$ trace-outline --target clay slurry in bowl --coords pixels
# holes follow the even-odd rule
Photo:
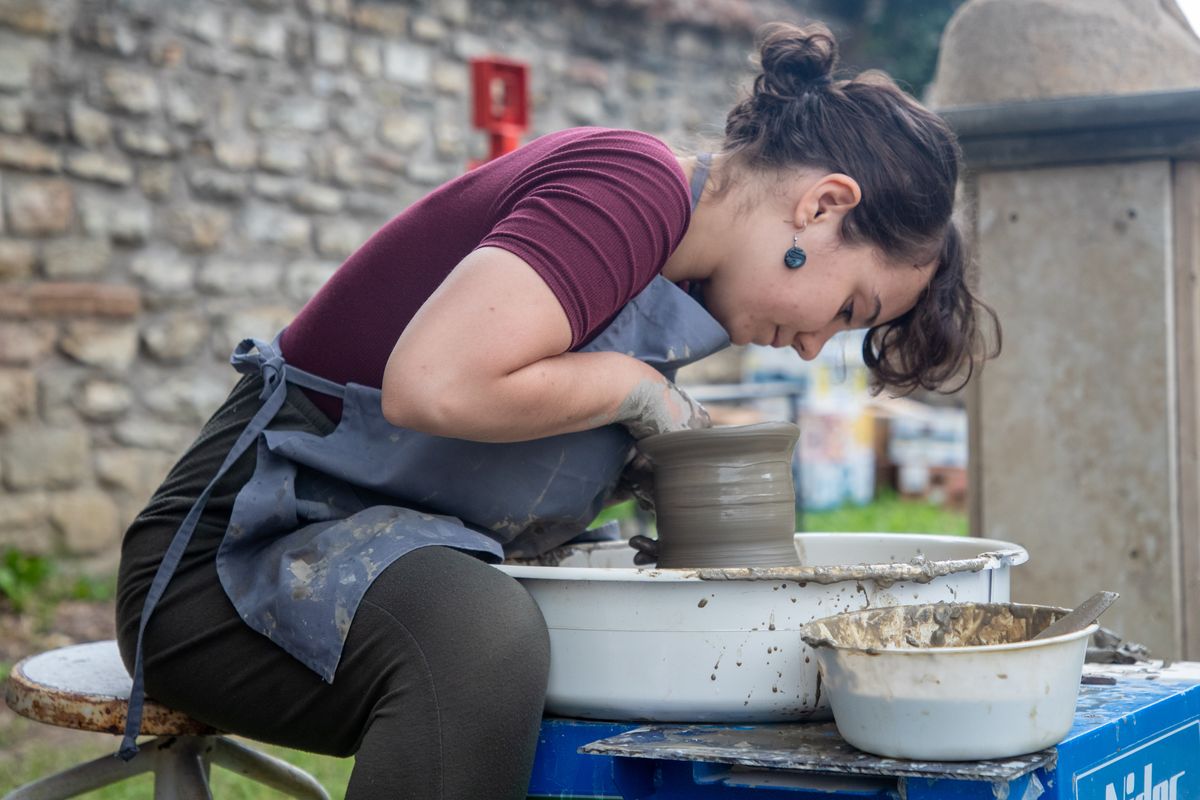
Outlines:
[[[642,439],[638,447],[654,466],[654,493],[659,544],[659,568],[742,567],[775,567],[799,565],[793,542],[795,523],[795,489],[792,471],[792,456],[799,434],[799,427],[786,421],[673,432]]]

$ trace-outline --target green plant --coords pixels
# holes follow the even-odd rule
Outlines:
[[[27,554],[12,548],[5,550],[0,561],[0,592],[8,601],[15,611],[20,612],[24,611],[40,589],[47,583],[54,571],[52,562],[45,557]]]

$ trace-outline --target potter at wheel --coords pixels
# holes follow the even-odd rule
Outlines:
[[[791,463],[800,429],[787,421],[672,432],[643,439],[638,446],[654,468],[654,495],[658,535],[658,566],[664,568],[735,567],[777,567],[798,565],[793,539],[795,524],[795,491]]]

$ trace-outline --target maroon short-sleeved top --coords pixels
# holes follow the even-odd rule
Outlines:
[[[522,258],[542,277],[566,311],[572,333],[572,350],[586,343],[659,273],[691,221],[688,183],[671,150],[657,138],[640,132],[589,127],[550,133],[446,183],[388,222],[352,254],[304,307],[286,331],[280,345],[289,363],[333,381],[380,387],[386,363],[396,340],[419,308],[456,265],[473,250],[485,246],[502,248]],[[313,393],[314,402],[334,420],[340,417],[340,401]]]

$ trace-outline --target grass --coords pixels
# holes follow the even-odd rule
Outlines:
[[[842,532],[892,532],[969,535],[969,525],[966,513],[923,501],[905,499],[893,494],[885,494],[866,506],[847,506],[825,511],[808,511],[798,516],[798,530],[813,532],[835,531]]]

